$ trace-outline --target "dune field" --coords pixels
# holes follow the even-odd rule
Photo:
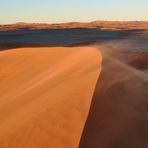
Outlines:
[[[97,21],[99,22],[84,23],[46,24],[29,24],[21,23],[10,25],[1,25],[0,28],[0,148],[148,148],[148,41],[148,22],[113,22]]]

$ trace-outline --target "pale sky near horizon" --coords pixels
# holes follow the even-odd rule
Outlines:
[[[148,20],[148,0],[0,0],[0,24],[3,24],[19,22],[31,22],[50,23],[67,22],[76,21],[80,21],[84,22],[85,21],[106,20],[121,20],[125,21],[130,20]]]

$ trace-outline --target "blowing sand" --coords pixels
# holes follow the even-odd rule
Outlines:
[[[101,56],[95,48],[86,47],[64,48],[65,47],[52,48],[46,47],[48,48],[22,48],[4,51],[0,51],[0,148],[77,148],[79,144],[80,139],[89,109],[95,85],[100,72]]]
[[[125,55],[120,49],[111,48],[114,46],[112,45],[108,47],[106,46],[99,46],[97,47],[101,54],[103,58],[102,63],[102,70],[97,83],[91,106],[87,121],[82,136],[79,148],[148,148],[148,74],[143,70],[147,70],[147,53],[138,53],[133,55],[135,56],[131,56],[129,61],[126,53]]]

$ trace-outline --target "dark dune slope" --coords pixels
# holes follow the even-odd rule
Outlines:
[[[82,136],[79,148],[148,148],[148,74],[135,68],[112,56],[106,51],[102,52],[103,58],[102,71],[97,84],[95,92],[93,98],[89,114]],[[133,65],[136,65],[133,60]]]

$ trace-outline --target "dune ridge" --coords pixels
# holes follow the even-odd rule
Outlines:
[[[66,148],[64,147],[74,148],[78,147],[80,139],[89,109],[91,100],[95,86],[101,67],[101,56],[95,48],[89,47],[57,47],[51,48],[49,47],[45,48],[39,47],[41,48],[20,48],[12,50],[2,51],[0,53],[0,126],[0,148],[38,148],[42,147],[57,148]]]
[[[95,28],[103,30],[115,30],[126,29],[124,30],[131,29],[148,29],[148,21],[105,21],[97,20],[99,21],[85,22],[75,22],[57,23],[53,24],[41,23],[30,23],[20,22],[13,24],[1,24],[0,26],[0,30],[4,31],[5,30],[9,30],[26,29],[64,29],[81,28]]]

